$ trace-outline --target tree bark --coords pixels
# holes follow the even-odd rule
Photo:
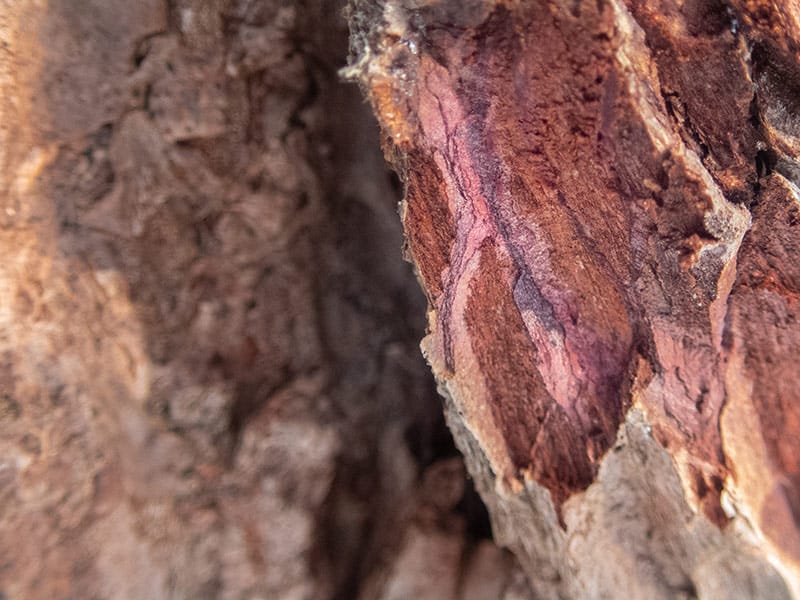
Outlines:
[[[798,327],[800,11],[795,5],[748,0],[614,1],[358,0],[350,7],[351,64],[343,73],[362,82],[382,131],[384,153],[402,177],[405,196],[397,219],[398,184],[386,172],[373,120],[354,88],[337,80],[348,40],[339,2],[272,0],[0,0],[0,546],[0,598],[219,598],[444,599],[800,597]],[[434,383],[417,349],[427,302],[400,256],[403,219],[406,249],[427,296],[428,332],[422,345],[445,401],[445,416],[490,517],[478,501],[444,425]]]
[[[422,346],[446,399],[447,419],[491,514],[495,538],[518,556],[539,598],[630,597],[776,598],[800,594],[800,398],[798,391],[800,204],[798,159],[800,67],[800,10],[792,3],[716,0],[467,2],[385,0],[353,3],[350,77],[360,80],[382,125],[385,152],[406,184],[402,212],[408,252],[429,299],[428,330]]]

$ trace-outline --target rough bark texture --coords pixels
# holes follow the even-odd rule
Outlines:
[[[361,80],[384,131],[386,153],[406,183],[403,215],[408,249],[429,299],[429,333],[422,345],[447,400],[447,418],[490,512],[497,540],[515,551],[539,597],[631,597],[778,598],[800,593],[800,396],[798,392],[800,204],[800,8],[797,4],[739,0],[465,1],[364,0],[353,3],[351,77]]]
[[[0,599],[315,598],[526,598],[527,586],[511,555],[491,544],[484,509],[466,483],[462,462],[447,434],[434,384],[418,350],[426,301],[401,255],[402,234],[396,211],[397,189],[384,165],[372,116],[355,86],[341,84],[336,76],[347,51],[347,29],[338,3],[267,0],[0,0],[0,394]]]

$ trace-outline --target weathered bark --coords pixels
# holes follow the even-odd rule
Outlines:
[[[509,554],[492,545],[480,503],[467,486],[462,463],[447,434],[434,384],[418,350],[426,302],[400,253],[402,234],[395,210],[397,191],[377,146],[376,126],[356,87],[337,80],[347,49],[347,28],[338,3],[261,0],[0,0],[0,419],[0,599],[96,598],[409,598],[479,598],[526,592],[526,583]]]
[[[539,597],[690,597],[783,597],[800,591],[800,376],[798,372],[800,273],[800,164],[800,10],[795,3],[702,0],[502,1],[362,1],[352,7],[352,57],[348,75],[361,80],[383,129],[386,153],[406,183],[402,214],[409,252],[429,299],[429,333],[422,345],[447,401],[447,418],[492,516],[495,537],[518,555]]]

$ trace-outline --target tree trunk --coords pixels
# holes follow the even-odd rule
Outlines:
[[[800,216],[797,103],[800,80],[800,8],[751,0],[615,1],[356,0],[350,8],[351,58],[344,75],[360,81],[381,124],[384,154],[402,177],[402,186],[386,170],[373,117],[355,87],[338,80],[347,50],[346,24],[338,0],[0,0],[0,573],[0,598],[444,599],[800,597],[800,400],[797,389]],[[448,435],[434,383],[417,347],[425,329],[426,299],[401,255],[404,226],[406,250],[427,297],[428,332],[422,347],[435,375],[456,446]],[[471,487],[457,445],[489,514]]]
[[[445,397],[448,422],[491,515],[495,538],[519,557],[537,597],[774,598],[800,594],[800,402],[796,359],[800,350],[800,226],[800,111],[800,10],[793,3],[699,0],[546,2],[358,0],[351,9],[352,53],[348,75],[361,81],[382,126],[385,151],[406,183],[402,212],[408,249],[429,300],[428,330],[422,345]]]

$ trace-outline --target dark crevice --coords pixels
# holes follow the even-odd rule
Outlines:
[[[139,69],[147,58],[152,48],[153,41],[167,34],[169,31],[159,31],[147,35],[139,39],[136,45],[130,60],[134,71]]]
[[[758,150],[755,157],[755,168],[758,180],[771,174],[777,161],[777,156],[774,152],[767,149]]]
[[[694,149],[700,157],[701,161],[705,161],[709,154],[709,149],[701,134],[696,129],[688,115],[688,110],[686,104],[679,97],[677,93],[671,92],[666,92],[662,89],[662,96],[668,114],[677,126],[683,140],[693,142]],[[676,110],[674,102],[681,102],[680,110]]]
[[[456,507],[456,512],[464,516],[466,523],[466,532],[468,539],[474,542],[482,540],[493,540],[493,535],[490,517],[486,506],[475,488],[473,481],[468,478],[466,484],[464,496]]]

